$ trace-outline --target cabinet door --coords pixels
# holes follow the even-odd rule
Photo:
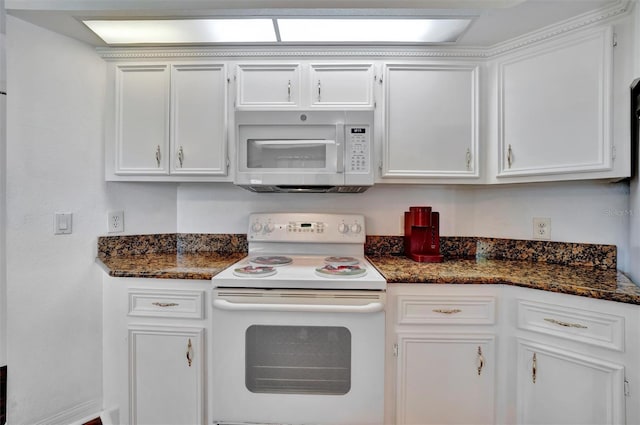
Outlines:
[[[171,82],[171,130],[172,138],[171,149],[172,155],[171,174],[210,175],[218,175],[223,176],[227,174],[227,81],[225,65],[174,65],[172,69]]]
[[[552,43],[534,51],[506,59],[499,63],[499,124],[498,128],[500,149],[498,177],[564,174],[611,170],[612,164],[612,140],[611,133],[612,35],[609,28],[566,41]]]
[[[342,64],[338,65],[330,64],[310,64],[311,105],[315,107],[336,107],[343,108],[356,107],[373,108],[373,66],[369,64]]]
[[[148,175],[159,174],[168,174],[169,142],[169,69],[167,65],[117,65],[116,70],[116,85],[115,106],[116,128],[115,173],[121,175],[129,175],[142,174]]]
[[[494,337],[490,335],[444,335],[400,333],[398,337],[397,390],[396,410],[397,424],[494,424],[495,360]]]
[[[236,107],[239,109],[284,108],[296,107],[300,105],[300,65],[296,63],[290,64],[262,64],[238,65],[236,74],[237,88]]]
[[[545,345],[522,340],[518,340],[517,405],[518,423],[526,424],[620,424],[625,422],[624,375],[623,366]]]
[[[384,81],[384,120],[382,178],[465,177],[478,177],[478,66],[449,65],[390,65],[386,66]]]
[[[204,407],[204,367],[203,328],[135,326],[129,326],[129,357],[130,425],[141,424],[205,424]]]

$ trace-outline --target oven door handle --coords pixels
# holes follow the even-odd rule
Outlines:
[[[237,311],[266,311],[289,312],[311,312],[334,313],[372,313],[379,312],[384,310],[384,303],[378,302],[369,303],[364,305],[338,305],[316,304],[289,304],[249,303],[235,303],[220,299],[213,300],[213,306],[222,310]]]

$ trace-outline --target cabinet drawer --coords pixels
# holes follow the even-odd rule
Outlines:
[[[129,316],[160,317],[199,319],[204,319],[203,301],[204,297],[203,291],[185,291],[157,290],[131,289],[128,294],[129,300]]]
[[[427,296],[423,297],[412,295],[399,296],[397,300],[398,314],[398,324],[402,325],[407,324],[468,324],[489,325],[495,323],[495,297],[488,297],[448,296],[444,297],[436,296]]]
[[[604,313],[582,310],[569,307],[537,302],[522,300],[518,300],[518,328],[531,331],[560,337],[618,351],[624,351],[624,317]]]

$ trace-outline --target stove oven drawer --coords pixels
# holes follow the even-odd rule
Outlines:
[[[129,316],[140,317],[158,317],[173,318],[204,319],[204,291],[166,290],[153,290],[132,288],[128,291],[129,307]]]

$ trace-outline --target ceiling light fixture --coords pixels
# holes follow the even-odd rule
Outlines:
[[[186,44],[248,43],[421,43],[449,43],[457,41],[472,21],[470,17],[450,18],[369,18],[361,17],[339,18],[332,17],[280,18],[268,18],[181,19],[100,20],[84,20],[83,22],[108,45],[142,45],[146,44],[161,45]]]
[[[240,43],[273,42],[277,41],[272,19],[176,19],[154,20],[88,20],[82,21],[108,45],[141,44],[189,44],[212,43]]]
[[[438,43],[455,42],[472,21],[468,18],[454,19],[356,19],[333,18],[329,19],[304,19],[292,18],[290,19],[278,19],[281,41],[286,42],[331,42],[380,43]]]

